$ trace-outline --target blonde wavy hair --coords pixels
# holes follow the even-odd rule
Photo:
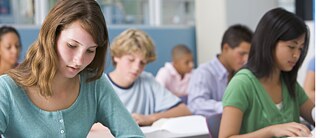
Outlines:
[[[81,26],[94,38],[94,40],[98,45],[94,59],[82,72],[87,72],[88,76],[87,81],[92,81],[100,78],[104,70],[104,66],[107,48],[109,43],[106,22],[99,6],[95,0],[59,0],[52,10],[48,14],[40,30],[38,38],[28,50],[25,59],[16,69],[12,70],[8,73],[19,85],[25,88],[28,87],[35,86],[39,89],[42,96],[52,96],[52,82],[57,72],[59,63],[56,47],[57,43],[57,38],[62,30],[75,21],[80,21]]]
[[[148,34],[141,30],[135,29],[128,29],[124,31],[121,34],[116,37],[111,45],[111,51],[112,61],[113,65],[116,65],[116,62],[114,61],[114,57],[120,57],[127,54],[140,53],[144,56],[147,61],[148,64],[156,59],[155,46],[152,40],[148,35]]]

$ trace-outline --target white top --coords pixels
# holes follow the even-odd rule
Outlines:
[[[156,80],[170,91],[177,96],[182,97],[180,96],[185,96],[188,94],[187,90],[191,74],[192,73],[185,74],[183,78],[181,76],[176,70],[172,64],[172,63],[167,62],[164,67],[160,68],[156,76]]]
[[[283,106],[283,103],[281,102],[277,104],[276,105],[276,106],[280,111]]]

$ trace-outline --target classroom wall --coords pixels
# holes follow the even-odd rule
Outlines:
[[[247,25],[250,29],[255,30],[256,27],[259,21],[266,12],[273,8],[277,7],[278,5],[278,0],[226,0],[226,20],[227,26],[231,26],[231,25],[239,23]]]
[[[198,53],[198,63],[200,64],[212,60],[214,56],[220,52],[220,45],[222,38],[223,34],[228,27],[234,24],[238,24],[238,23],[246,25],[253,30],[254,30],[258,22],[264,13],[268,10],[277,7],[277,0],[241,0],[196,0],[195,2],[196,22],[196,30],[197,34],[196,38]]]
[[[207,62],[212,59],[216,54],[220,52],[220,45],[223,33],[227,27],[226,2],[225,0],[195,0],[195,12],[196,18],[195,22],[196,26],[196,37],[198,56],[198,62],[199,64]]]
[[[195,59],[195,64],[197,60],[196,50],[195,31],[195,26],[189,26],[167,27],[153,27],[139,26],[135,26],[135,28],[143,30],[150,35],[154,42],[156,46],[156,51],[157,57],[156,61],[151,63],[146,66],[145,70],[152,73],[152,74],[156,75],[158,69],[162,67],[165,62],[171,62],[171,50],[175,45],[180,44],[184,44],[188,46],[193,52]],[[40,26],[15,26],[19,32],[21,36],[22,45],[23,45],[20,61],[24,58],[26,52],[28,47],[33,43],[38,36]],[[108,30],[110,43],[116,36],[126,29],[132,26],[108,26]],[[105,72],[110,72],[113,68],[110,58],[111,60],[110,54],[108,54]]]

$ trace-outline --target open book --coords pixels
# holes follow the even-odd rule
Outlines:
[[[204,138],[208,138],[209,137],[209,133],[206,122],[206,118],[202,116],[196,115],[192,115],[194,116],[186,116],[182,117],[170,118],[159,119],[158,121],[154,122],[152,126],[142,127],[140,127],[143,132],[147,138],[171,138],[176,137],[174,138],[181,137]]]

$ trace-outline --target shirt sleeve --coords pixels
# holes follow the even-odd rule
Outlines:
[[[139,127],[132,118],[130,114],[126,109],[107,80],[106,76],[104,73],[101,77],[101,78],[97,84],[95,85],[98,94],[97,99],[98,97],[98,106],[97,121],[101,123],[105,126],[109,128],[112,134],[116,137],[123,138],[132,137],[139,138],[143,138],[144,136],[142,132]]]
[[[304,90],[300,85],[299,83],[296,83],[296,89],[295,87],[297,94],[296,96],[298,99],[299,106],[302,106],[309,98],[306,94]]]
[[[6,130],[9,122],[10,110],[11,109],[10,106],[9,97],[7,92],[9,87],[7,87],[7,85],[4,80],[3,77],[0,77],[0,108],[0,135],[4,133]]]
[[[151,84],[152,89],[155,101],[155,111],[156,113],[165,111],[170,109],[174,107],[180,102],[181,102],[180,98],[179,98],[171,93],[173,92],[171,92],[155,80],[154,77],[148,77],[148,82],[152,83]]]
[[[230,106],[235,107],[239,109],[243,112],[245,112],[249,107],[249,103],[252,103],[252,98],[254,89],[253,90],[253,85],[254,85],[249,78],[245,75],[235,75],[230,82],[227,87],[222,101],[223,101],[223,107]]]
[[[215,88],[217,84],[216,83],[213,79],[216,79],[214,78],[210,79],[208,75],[204,72],[199,70],[195,70],[197,71],[194,71],[190,79],[189,85],[188,88],[188,106],[192,113],[194,114],[198,114],[208,116],[210,116],[216,113],[222,113],[223,110],[221,101],[218,101],[211,98],[212,93],[216,93],[218,91],[214,91],[210,90],[211,87]]]

